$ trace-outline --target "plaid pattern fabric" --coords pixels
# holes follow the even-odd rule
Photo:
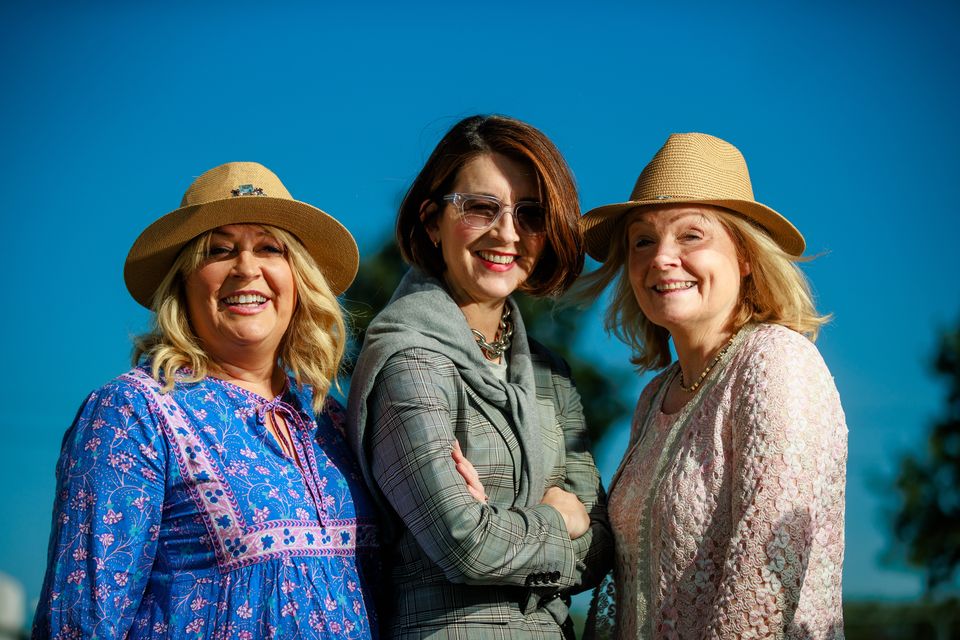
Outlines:
[[[579,583],[569,592],[576,593],[593,587],[601,582],[612,566],[614,543],[607,519],[606,498],[597,468],[591,452],[592,444],[586,429],[581,401],[565,362],[534,340],[528,338],[532,354],[538,399],[543,411],[548,411],[551,403],[560,408],[557,417],[563,444],[558,453],[565,460],[560,474],[548,479],[548,486],[556,485],[577,495],[585,506],[593,523],[588,533],[573,542],[575,555],[578,560]]]
[[[480,398],[465,384],[451,360],[433,351],[414,347],[392,355],[380,371],[369,399],[367,451],[375,480],[393,511],[399,533],[387,553],[392,572],[391,610],[386,612],[387,636],[401,638],[564,638],[557,620],[566,619],[566,606],[559,594],[587,589],[601,578],[611,562],[612,545],[599,476],[589,450],[580,401],[564,364],[531,341],[544,455],[553,461],[548,481],[578,494],[595,522],[587,534],[571,542],[559,513],[549,506],[515,506],[524,454],[513,428],[500,411]],[[490,501],[485,506],[471,497],[450,456],[454,437],[477,470]]]
[[[554,640],[560,638],[574,639],[572,628],[565,633],[552,618],[547,622],[537,622],[526,619],[520,619],[511,624],[498,625],[467,623],[437,627],[428,626],[396,630],[390,637],[396,640]]]

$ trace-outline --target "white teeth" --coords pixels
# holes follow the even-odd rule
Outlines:
[[[655,285],[654,289],[659,292],[692,288],[695,284],[695,282],[670,282],[672,283],[659,284]]]
[[[499,264],[509,264],[515,261],[516,256],[491,253],[482,251],[478,251],[478,255],[485,260]]]
[[[257,294],[244,294],[240,295],[235,295],[224,298],[224,302],[231,305],[240,304],[261,304],[266,302],[267,298]]]

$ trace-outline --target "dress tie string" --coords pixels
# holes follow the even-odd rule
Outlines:
[[[318,464],[312,444],[309,440],[311,430],[299,411],[279,397],[257,406],[257,415],[260,423],[265,425],[268,415],[276,423],[276,416],[280,416],[285,421],[295,453],[294,460],[303,477],[305,484],[318,513],[319,519],[322,524],[327,524],[327,514],[320,479]]]

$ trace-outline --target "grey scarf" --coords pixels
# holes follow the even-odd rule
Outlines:
[[[484,359],[462,312],[439,281],[412,267],[404,277],[389,303],[370,325],[351,380],[348,413],[348,439],[359,460],[368,486],[376,487],[365,451],[364,442],[367,426],[367,402],[378,374],[389,358],[400,351],[412,348],[421,348],[439,353],[450,359],[467,385],[480,397],[500,411],[511,425],[522,447],[522,472],[515,502],[516,506],[535,506],[542,498],[547,471],[542,449],[533,365],[523,322],[516,304],[510,299],[514,332],[509,358],[508,382],[498,380]]]

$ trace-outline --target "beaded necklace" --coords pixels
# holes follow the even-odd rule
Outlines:
[[[681,367],[679,378],[679,385],[682,390],[689,393],[694,393],[699,387],[710,372],[727,352],[730,348],[739,332],[735,333],[722,348],[716,356],[693,383],[688,387],[684,385],[683,372]]]

